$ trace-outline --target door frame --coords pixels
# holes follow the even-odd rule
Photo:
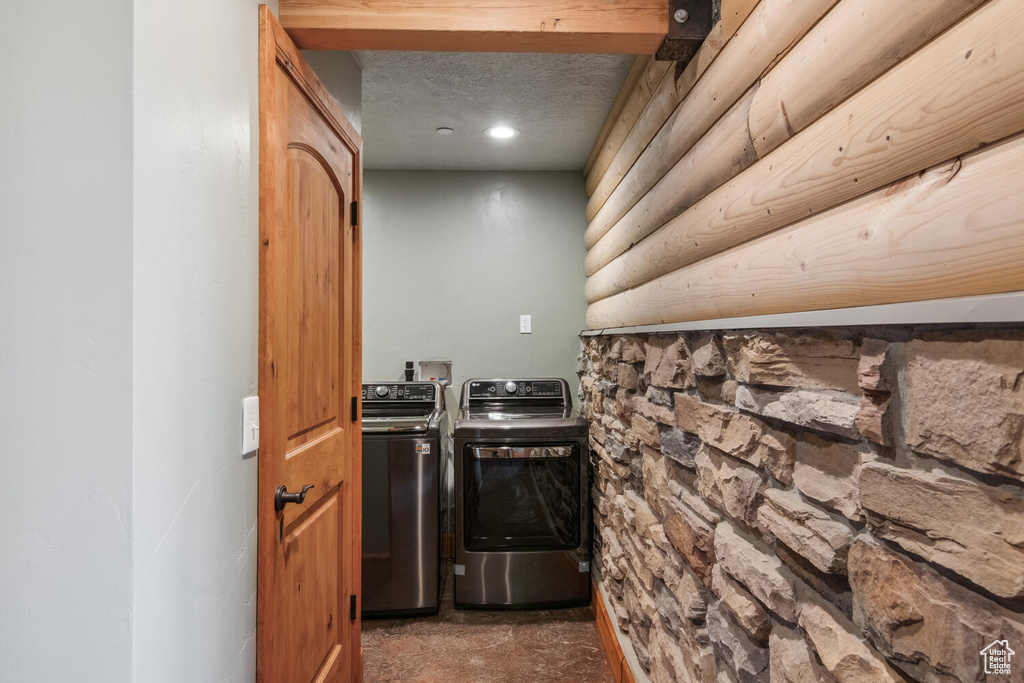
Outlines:
[[[352,199],[360,208],[362,195],[362,139],[265,3],[259,6],[259,110],[259,230],[258,393],[270,384],[265,379],[271,371],[266,355],[268,326],[263,323],[267,314],[267,293],[263,283],[265,279],[265,249],[269,244],[268,229],[277,216],[278,204],[275,159],[263,150],[277,149],[276,88],[273,78],[267,78],[280,67],[319,113],[353,156]],[[352,681],[362,681],[361,618],[361,481],[362,477],[361,436],[362,326],[362,248],[361,211],[355,210],[351,214],[352,238],[352,367],[350,392],[353,398],[355,411],[349,432],[351,455],[345,476],[347,514],[353,523],[350,573],[357,602],[348,645],[351,661]],[[270,634],[267,611],[260,609],[260,596],[271,595],[273,573],[267,565],[270,555],[259,550],[262,545],[275,542],[278,525],[262,522],[274,517],[274,491],[278,483],[271,469],[258,454],[257,513],[257,683],[279,683],[268,679],[269,642],[259,634]],[[268,453],[269,432],[260,431],[259,453]],[[264,411],[271,409],[271,401],[260,401],[261,424],[270,424],[270,419],[264,420]]]

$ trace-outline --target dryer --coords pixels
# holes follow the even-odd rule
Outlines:
[[[587,422],[573,410],[568,384],[560,378],[537,379],[471,379],[463,384],[459,415],[455,424],[456,562],[455,569],[455,605],[461,608],[544,608],[588,605],[591,597],[590,562],[590,489]]]

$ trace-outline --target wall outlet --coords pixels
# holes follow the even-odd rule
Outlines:
[[[520,315],[520,334],[532,334],[532,326],[531,315]]]
[[[258,450],[259,442],[259,399],[257,396],[243,397],[243,415],[242,456]]]

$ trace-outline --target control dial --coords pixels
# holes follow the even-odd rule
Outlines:
[[[376,395],[381,398],[389,396],[390,391],[389,387],[381,385],[383,386],[377,386],[375,390]]]
[[[510,381],[505,384],[504,388],[506,393],[511,395],[516,393],[518,388],[515,382]]]

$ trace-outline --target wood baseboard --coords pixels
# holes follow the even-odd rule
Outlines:
[[[598,585],[593,583],[593,604],[598,631],[612,670],[616,683],[635,683],[634,679],[620,644],[611,618],[605,606],[604,598]]]

